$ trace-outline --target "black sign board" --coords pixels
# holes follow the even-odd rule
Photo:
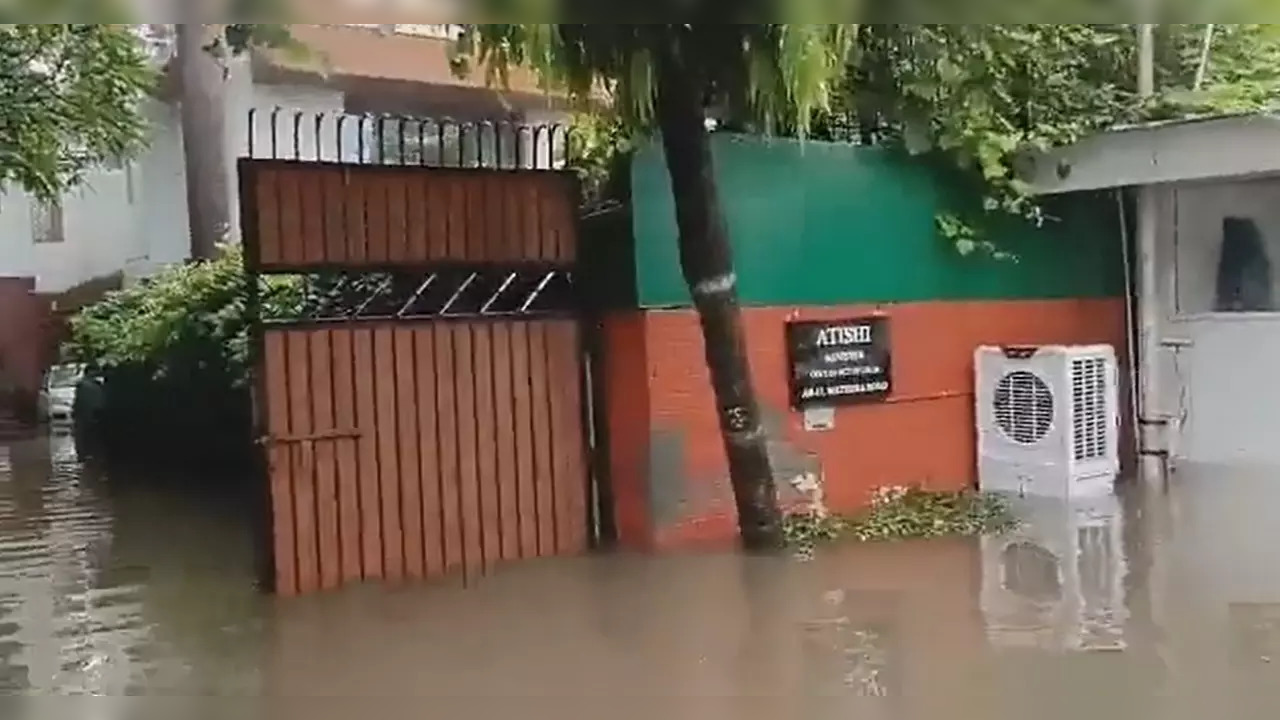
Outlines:
[[[882,316],[829,321],[789,322],[786,329],[791,375],[792,405],[797,409],[882,401],[891,395],[891,356],[888,319]]]

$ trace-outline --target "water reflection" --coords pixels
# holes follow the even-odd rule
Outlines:
[[[1030,647],[1047,651],[1125,650],[1124,628],[1128,618],[1124,582],[1129,572],[1123,546],[1124,514],[1119,497],[1105,496],[1069,501],[1040,498],[1015,500],[1013,505],[1025,525],[1004,537],[983,538],[984,581],[981,601],[990,639],[995,647]]]
[[[1169,498],[1125,497],[1083,505],[1024,503],[1027,526],[1007,537],[970,541],[844,547],[823,552],[810,562],[728,556],[594,558],[536,563],[503,570],[472,587],[370,588],[280,604],[256,594],[247,515],[241,504],[120,477],[105,478],[80,466],[69,441],[55,438],[0,447],[0,694],[144,696],[129,704],[50,704],[38,698],[0,708],[3,718],[185,717],[342,718],[370,710],[368,698],[380,698],[379,716],[503,717],[769,718],[902,720],[932,718],[1258,718],[1271,717],[1280,698],[1280,531],[1269,521],[1280,487],[1267,476],[1205,469],[1183,473]],[[214,695],[246,698],[204,705],[174,699]]]
[[[219,622],[231,633],[254,626],[262,600],[255,595],[246,572],[249,549],[238,523],[225,522],[235,510],[206,499],[153,491],[143,485],[109,481],[79,463],[72,438],[58,435],[0,446],[0,690],[7,693],[116,695],[148,689],[180,688],[191,691],[199,664],[220,654],[234,655],[245,650],[219,638],[223,630],[208,623]],[[208,679],[212,687],[231,687],[243,682],[229,663]]]

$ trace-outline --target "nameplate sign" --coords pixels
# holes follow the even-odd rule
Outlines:
[[[867,317],[833,321],[809,321],[788,323],[786,329],[791,376],[790,383],[793,408],[800,410],[809,408],[884,401],[892,393],[889,324],[886,317]]]

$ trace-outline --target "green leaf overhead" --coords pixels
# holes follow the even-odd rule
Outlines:
[[[139,42],[127,26],[96,24],[0,24],[0,183],[12,183],[40,197],[51,198],[80,180],[86,171],[96,165],[130,155],[142,147],[146,132],[139,108],[155,80]]]
[[[633,125],[652,125],[657,95],[656,70],[657,53],[673,42],[703,77],[708,103],[724,112],[742,112],[768,128],[783,125],[806,129],[814,112],[831,105],[858,26],[842,24],[735,24],[637,25],[549,24],[525,25],[467,24],[457,46],[457,66],[464,74],[483,66],[490,82],[504,83],[511,68],[519,65],[536,70],[546,89],[566,90],[571,98],[585,104],[604,95],[613,101],[618,112]]]

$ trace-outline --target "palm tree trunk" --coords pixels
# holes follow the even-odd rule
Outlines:
[[[674,196],[682,270],[700,317],[707,363],[712,382],[744,546],[750,551],[780,548],[783,541],[782,523],[761,414],[750,374],[727,227],[718,192],[705,117],[703,87],[698,70],[683,61],[678,47],[668,47],[659,51],[657,115]]]
[[[224,71],[219,60],[206,50],[209,26],[197,24],[178,24],[177,29],[177,61],[181,90],[181,119],[186,179],[191,256],[193,260],[210,259],[216,256],[219,244],[224,241],[230,230],[229,184],[226,160]]]

